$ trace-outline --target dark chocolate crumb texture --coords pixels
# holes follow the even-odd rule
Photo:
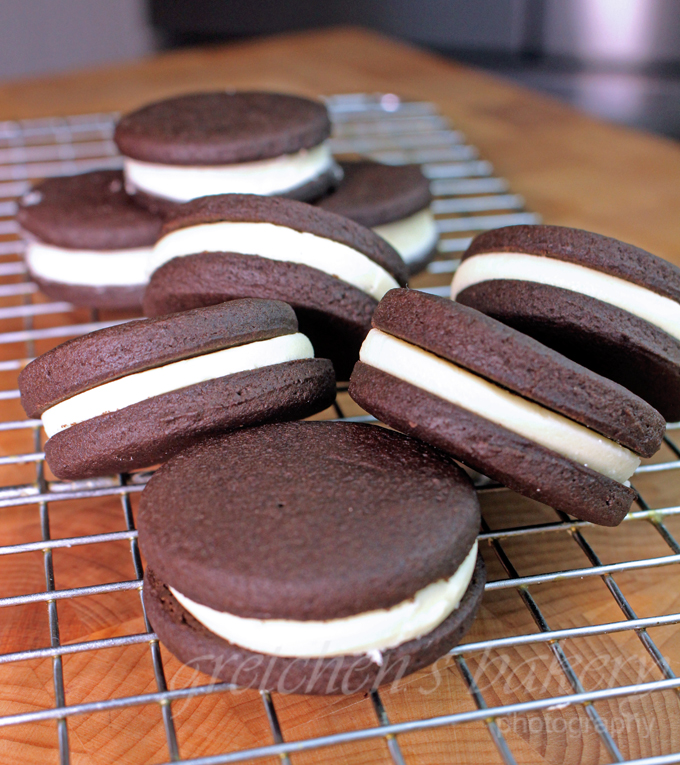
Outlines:
[[[395,290],[387,294],[374,314],[372,330],[364,343],[350,382],[350,395],[368,411],[390,425],[442,448],[473,468],[519,492],[577,517],[612,526],[622,521],[636,494],[625,484],[643,458],[653,455],[662,442],[665,424],[660,414],[644,401],[621,386],[586,369],[532,339],[468,307],[416,291]]]
[[[117,126],[114,138],[122,155],[128,190],[140,193],[140,203],[168,213],[176,205],[202,196],[228,193],[282,194],[302,199],[312,199],[323,194],[339,180],[341,172],[333,159],[327,141],[330,134],[330,120],[325,106],[319,102],[291,95],[262,92],[234,92],[220,91],[185,95],[150,104],[123,117]]]
[[[348,379],[362,340],[370,328],[370,317],[378,301],[387,290],[406,283],[407,273],[403,262],[397,253],[375,233],[341,216],[292,200],[251,195],[225,195],[200,199],[185,205],[166,223],[151,259],[151,268],[155,268],[144,301],[145,314],[152,316],[246,296],[281,299],[291,304],[297,313],[301,329],[312,340],[317,353],[333,360],[339,377]]]
[[[315,693],[364,691],[433,662],[457,643],[472,620],[483,590],[484,572],[477,554],[476,538],[480,522],[478,501],[469,480],[447,455],[418,441],[375,426],[333,422],[297,422],[251,428],[207,440],[169,461],[151,480],[142,494],[139,516],[140,543],[148,563],[143,596],[153,626],[166,646],[186,663],[231,682],[270,689]],[[330,682],[335,667],[344,675]]]
[[[657,408],[668,421],[680,420],[680,268],[641,249],[594,233],[555,226],[514,226],[484,233],[473,239],[452,282],[452,297],[534,337],[577,362],[625,386]]]
[[[31,362],[18,376],[23,405],[30,417],[41,417],[48,439],[44,450],[51,469],[59,478],[77,478],[121,472],[160,463],[180,449],[209,434],[260,422],[304,417],[328,407],[334,398],[335,378],[329,361],[315,358],[309,338],[298,332],[294,311],[283,302],[246,299],[177,314],[121,324],[68,341]]]

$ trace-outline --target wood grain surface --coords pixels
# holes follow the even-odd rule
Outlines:
[[[406,98],[431,99],[545,220],[614,235],[680,263],[680,148],[669,141],[593,121],[560,104],[488,76],[360,30],[340,29],[209,49],[168,54],[135,64],[60,77],[0,86],[0,120],[128,109],[169,94],[216,87],[267,88],[310,94],[389,90]],[[612,578],[564,579],[528,588],[552,630],[621,621],[627,616],[611,592],[617,585],[639,618],[680,611],[680,568],[672,565],[618,573]],[[203,696],[171,704],[182,758],[206,756],[273,742],[260,694],[243,691]],[[159,705],[149,705],[75,716],[68,723],[72,762],[77,765],[166,762],[169,758]],[[497,723],[517,763],[587,765],[612,761],[583,705],[497,719]],[[552,645],[538,643],[467,654],[465,660],[489,707],[573,692]],[[62,664],[67,705],[157,691],[149,646],[145,644],[65,655]],[[646,757],[680,750],[680,703],[674,690],[598,702],[594,705],[624,758]],[[631,630],[559,642],[585,691],[663,679],[664,674],[643,644],[644,634]],[[455,659],[449,657],[383,691],[382,698],[390,722],[421,719],[477,708]],[[370,698],[363,695],[322,698],[277,694],[273,697],[284,740],[296,740],[378,725]],[[144,632],[139,592],[134,590],[58,601],[60,639],[66,644]],[[408,764],[503,762],[485,721],[398,735],[398,742]],[[53,554],[56,589],[135,579],[129,540],[57,549]],[[501,542],[519,576],[590,566],[573,527]],[[51,658],[0,664],[0,715],[52,708],[55,701]],[[582,534],[604,564],[673,553],[653,522],[635,519],[614,530],[583,526]],[[54,501],[49,508],[52,537],[61,538],[125,530],[121,499]],[[520,588],[489,590],[467,642],[538,632]],[[0,763],[58,763],[56,724],[51,721],[4,727],[0,732]],[[0,610],[0,653],[50,646],[46,603],[33,603]],[[553,511],[503,490],[482,495],[485,520],[493,530],[556,521]],[[45,590],[43,553],[0,556],[0,598]],[[292,754],[292,763],[390,763],[387,741],[377,739]],[[37,504],[0,509],[0,545],[42,539]],[[643,474],[636,484],[652,507],[680,505],[680,480],[676,472]],[[648,632],[674,672],[680,671],[680,630],[671,624]],[[183,688],[210,682],[161,651],[169,688]],[[17,430],[0,433],[0,456],[34,451],[31,431]],[[0,466],[0,487],[35,481],[35,465]],[[35,317],[36,328],[85,320],[85,311]],[[481,545],[491,581],[507,577],[490,543]],[[0,400],[1,421],[24,416],[17,400]],[[2,360],[25,356],[23,344],[0,345]],[[24,328],[22,319],[0,320],[0,333]],[[16,372],[0,372],[2,390],[16,387]],[[664,527],[678,538],[680,519],[669,515]],[[447,277],[422,277],[419,283],[443,283]],[[20,304],[18,298],[0,298],[0,307]],[[346,414],[358,413],[343,393]],[[656,460],[673,459],[668,447]],[[47,340],[37,345],[37,353],[49,348]]]

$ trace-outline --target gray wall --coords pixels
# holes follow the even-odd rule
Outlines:
[[[138,57],[153,50],[153,35],[146,21],[144,0],[0,0],[0,79],[52,73]]]
[[[139,57],[154,50],[154,35],[147,18],[147,0],[0,0],[0,79],[53,73]],[[304,9],[308,23],[324,24],[347,21],[364,24],[423,44],[446,48],[487,49],[514,52],[522,46],[525,6],[538,0],[329,0],[326,6],[297,2]],[[294,11],[296,3],[284,0],[217,0],[204,4],[188,0],[160,0],[158,7],[183,19],[183,25],[203,19],[209,29],[253,34],[273,16],[276,28],[298,26],[304,19]]]
[[[158,16],[183,18],[182,25],[197,23],[203,18],[208,31],[253,34],[269,20],[278,28],[330,23],[346,20],[371,26],[422,44],[450,50],[481,50],[509,53],[538,47],[551,54],[597,60],[644,62],[680,60],[680,0],[311,0],[258,0],[157,0]],[[154,50],[154,35],[147,18],[147,0],[0,0],[0,79],[47,74],[139,57]]]
[[[156,23],[167,33],[169,42],[173,42],[173,35],[194,34],[207,36],[226,36],[251,35],[260,32],[270,33],[287,29],[344,23],[357,24],[370,27],[423,44],[445,49],[475,49],[513,52],[520,47],[526,32],[526,11],[541,6],[544,0],[150,0]]]
[[[385,2],[365,3],[365,7],[370,8],[368,15],[372,24],[386,32],[424,44],[442,48],[496,50],[506,52],[517,52],[523,44],[525,31],[525,13],[530,0],[389,0]]]

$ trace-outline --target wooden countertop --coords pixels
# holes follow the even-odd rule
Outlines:
[[[680,264],[680,146],[663,139],[594,121],[559,103],[503,81],[362,30],[336,29],[222,47],[166,54],[128,65],[0,86],[0,120],[132,109],[150,100],[185,91],[223,87],[276,89],[312,95],[364,91],[395,92],[405,98],[432,100],[470,140],[546,222],[583,227],[632,242]],[[614,579],[595,577],[554,582],[530,588],[552,630],[627,619],[611,593],[619,585],[640,617],[680,612],[680,576],[675,565],[617,573]],[[254,690],[178,701],[171,704],[182,758],[220,753],[271,743],[271,734],[260,696]],[[68,724],[72,761],[79,764],[163,762],[169,760],[160,708],[150,704],[71,717]],[[498,720],[517,763],[590,763],[612,761],[581,706],[552,709]],[[490,707],[573,692],[549,645],[538,643],[470,655],[466,662]],[[147,643],[65,655],[63,665],[67,705],[157,691]],[[680,703],[674,691],[599,702],[597,708],[624,757],[645,757],[678,750]],[[634,630],[560,643],[586,691],[663,678]],[[391,723],[448,714],[476,708],[455,662],[446,660],[381,693]],[[57,601],[62,644],[129,635],[145,631],[137,590]],[[375,711],[368,696],[344,697],[274,696],[274,702],[286,741],[377,725]],[[399,744],[409,764],[501,762],[488,728],[481,722],[398,735]],[[54,550],[55,583],[58,589],[134,579],[129,539]],[[572,529],[502,541],[520,576],[591,566]],[[0,716],[54,707],[52,659],[30,659],[0,665]],[[125,528],[119,497],[51,502],[51,532],[54,538],[120,531]],[[604,564],[671,553],[661,537],[647,521],[628,521],[617,529],[583,528],[583,539],[594,548]],[[468,642],[538,631],[517,588],[488,590]],[[10,763],[57,762],[57,728],[52,720],[3,728],[0,737],[0,761]],[[46,604],[40,602],[4,609],[0,623],[1,653],[50,646]],[[484,517],[493,529],[556,520],[553,512],[503,491],[483,496]],[[45,590],[42,552],[0,556],[1,597]],[[384,738],[293,754],[292,763],[390,763]],[[3,509],[0,524],[2,545],[42,539],[37,504]],[[653,507],[678,505],[678,483],[647,473],[638,480]],[[162,652],[169,688],[204,685],[208,680]],[[680,642],[672,625],[650,631],[674,670],[680,669]],[[0,455],[34,451],[29,432],[3,432]],[[35,480],[31,464],[4,468],[2,486]],[[492,580],[506,576],[489,544],[482,546]],[[2,421],[23,417],[18,400],[1,400]],[[83,319],[83,311],[57,316],[64,323]],[[15,373],[3,372],[6,389],[16,386]],[[669,515],[666,526],[677,535],[680,523]],[[26,351],[7,345],[5,359]]]
[[[348,92],[396,92],[402,97],[433,100],[510,182],[513,190],[524,195],[529,208],[541,212],[546,222],[581,227],[623,239],[680,264],[680,145],[669,140],[597,121],[556,101],[497,78],[363,30],[342,28],[217,47],[168,53],[134,63],[68,75],[0,85],[0,120],[132,109],[154,99],[192,90],[226,87],[274,89],[311,95]]]

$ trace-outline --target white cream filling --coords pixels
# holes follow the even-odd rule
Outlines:
[[[210,631],[229,642],[255,652],[278,656],[309,658],[359,654],[385,650],[428,634],[440,624],[458,607],[471,581],[477,557],[478,546],[476,542],[454,575],[447,580],[440,580],[424,587],[411,598],[388,609],[380,609],[343,618],[324,621],[304,621],[244,618],[225,612],[220,612],[191,600],[174,589],[170,588],[180,604]]]
[[[425,257],[435,246],[438,240],[438,234],[434,217],[428,207],[416,213],[400,220],[374,227],[373,231],[387,241],[401,256],[405,263],[410,264],[418,261]]]
[[[36,241],[28,241],[26,251],[24,256],[29,270],[36,276],[47,280],[64,284],[101,287],[114,286],[144,286],[148,281],[148,260],[152,251],[152,247],[134,248],[108,251],[69,249],[55,246]]]
[[[296,263],[306,265],[329,274],[346,282],[378,300],[388,291],[399,286],[396,280],[383,268],[365,255],[342,243],[306,232],[301,232],[284,226],[261,222],[241,222],[221,221],[182,228],[171,232],[160,239],[156,244],[149,262],[150,273],[172,258],[205,252],[231,252],[254,255],[272,260]]]
[[[597,299],[622,309],[658,327],[680,341],[680,303],[624,279],[576,264],[547,257],[518,253],[483,253],[464,260],[454,275],[451,287],[452,299],[469,286],[495,279],[506,279],[527,281],[565,289]]]
[[[317,146],[294,153],[263,160],[225,165],[204,165],[196,166],[156,164],[124,157],[124,168],[126,187],[129,191],[141,190],[154,196],[182,203],[199,197],[233,193],[271,195],[283,193],[308,183],[331,168],[334,162],[328,142],[323,142]]]
[[[51,407],[42,414],[42,423],[47,436],[51,437],[57,433],[73,425],[107,413],[113,412],[162,394],[224,376],[294,360],[315,357],[312,345],[305,335],[297,333],[250,343],[167,364],[163,366],[131,374],[77,394]]]
[[[640,458],[628,449],[578,423],[513,393],[429,352],[373,328],[369,333],[361,348],[360,359],[365,363],[474,413],[557,453],[619,482],[627,481],[640,464]]]

